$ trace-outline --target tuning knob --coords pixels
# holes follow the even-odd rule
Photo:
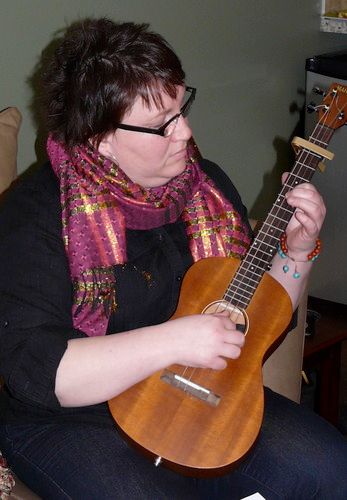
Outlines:
[[[308,113],[312,113],[317,111],[317,107],[315,103],[314,102],[310,102],[307,106],[306,108]]]
[[[313,93],[324,96],[326,95],[325,91],[324,91],[318,87],[316,85],[313,89]]]

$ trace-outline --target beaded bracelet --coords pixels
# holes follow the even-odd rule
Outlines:
[[[296,263],[299,262],[306,262],[306,261],[297,261],[288,255],[287,239],[286,232],[282,233],[278,247],[278,253],[282,259],[289,259],[295,263],[295,270],[294,268],[293,278],[297,279],[301,277],[301,274],[297,270]],[[307,256],[307,262],[313,262],[317,259],[320,253],[321,249],[321,240],[318,238],[316,241],[316,246]],[[287,273],[289,271],[289,267],[286,262],[283,266],[284,273]]]

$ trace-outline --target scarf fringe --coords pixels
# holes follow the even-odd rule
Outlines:
[[[117,307],[116,292],[116,284],[114,276],[114,266],[109,266],[107,267],[98,267],[88,270],[82,271],[79,277],[74,279],[73,282],[74,304],[77,306],[74,312],[74,317],[77,317],[81,313],[83,308],[86,307],[90,308],[91,312],[95,312],[98,308],[102,307],[106,317],[109,318],[112,313],[116,311]]]

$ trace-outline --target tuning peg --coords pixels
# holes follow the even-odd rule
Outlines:
[[[306,108],[308,113],[312,113],[317,111],[317,107],[315,103],[314,102],[310,102],[307,106]]]
[[[326,96],[326,92],[319,88],[320,87],[315,86],[313,89],[313,93],[320,95],[324,96],[322,97]]]

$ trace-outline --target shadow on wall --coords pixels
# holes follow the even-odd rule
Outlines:
[[[53,36],[53,40],[44,48],[37,63],[34,68],[32,73],[28,78],[26,82],[32,91],[32,96],[29,105],[29,109],[31,113],[36,130],[35,152],[37,160],[26,170],[25,174],[42,165],[48,159],[46,151],[47,133],[45,118],[44,114],[43,97],[45,93],[43,90],[43,83],[42,79],[49,61],[62,40],[66,29],[63,28],[56,31]]]
[[[274,137],[273,144],[277,156],[275,163],[271,171],[264,174],[263,179],[263,186],[254,204],[249,213],[250,218],[263,221],[266,217],[281,188],[281,177],[284,172],[292,170],[295,159],[295,155],[291,143],[292,140],[295,136],[304,137],[305,123],[305,104],[300,108],[295,101],[289,107],[290,114],[298,113],[298,121],[288,140],[278,136]],[[300,96],[305,96],[305,91],[299,88],[297,92]]]

